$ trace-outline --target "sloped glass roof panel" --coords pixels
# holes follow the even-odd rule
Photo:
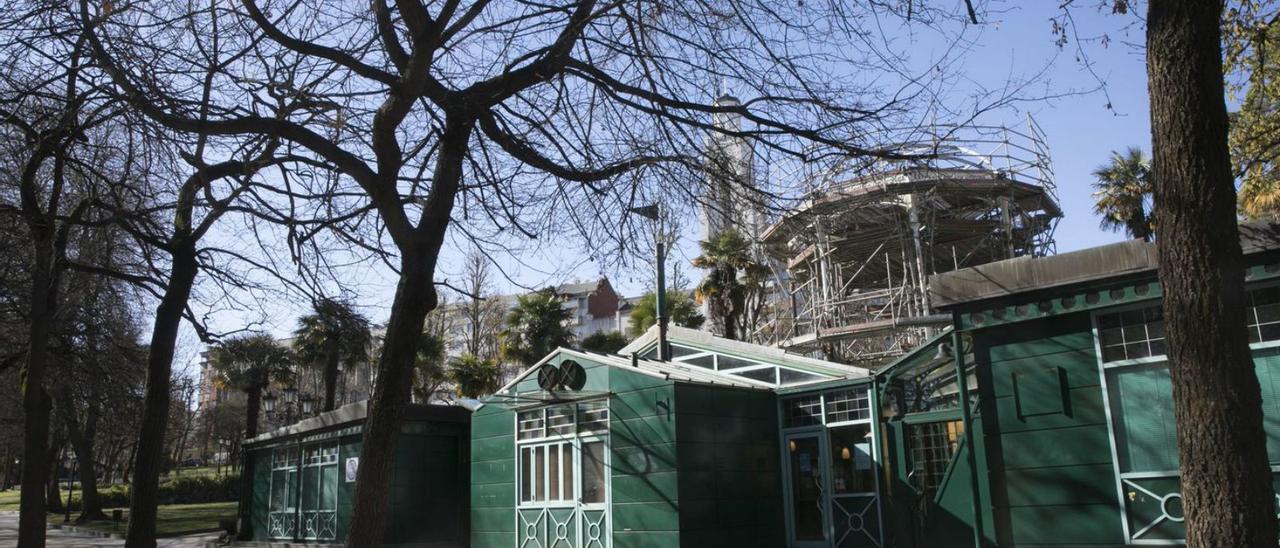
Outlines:
[[[746,378],[773,384],[777,384],[777,367],[769,367],[767,368],[734,372],[728,373],[731,375],[740,376]]]
[[[726,355],[720,354],[718,360],[718,370],[729,370],[752,366],[765,365],[765,364],[759,362],[747,360]]]
[[[779,368],[779,378],[778,385],[785,386],[828,379],[832,377],[823,376],[811,373],[803,372],[785,368]]]

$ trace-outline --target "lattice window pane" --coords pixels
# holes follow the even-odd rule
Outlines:
[[[821,413],[821,398],[815,395],[784,400],[785,423],[787,427],[795,427],[822,424]]]
[[[870,402],[868,392],[864,389],[851,389],[826,393],[826,404],[827,422],[832,423],[870,419]]]
[[[558,406],[546,409],[546,435],[553,436],[570,435],[574,433],[575,409],[573,406]]]
[[[543,409],[523,412],[518,413],[518,439],[529,439],[545,437],[545,418]]]
[[[1164,355],[1166,351],[1161,306],[1157,304],[1143,308],[1098,316],[1099,343],[1102,351],[1102,361],[1107,362],[1136,359]]]
[[[604,432],[608,430],[609,420],[609,413],[607,405],[604,401],[579,404],[578,433]]]
[[[932,499],[944,479],[949,463],[958,450],[959,442],[964,430],[962,421],[948,421],[913,425],[909,427],[909,437],[912,472],[911,481],[913,487],[927,499]]]
[[[1249,291],[1248,296],[1250,308],[1247,314],[1249,339],[1251,343],[1280,340],[1280,286],[1272,286]]]

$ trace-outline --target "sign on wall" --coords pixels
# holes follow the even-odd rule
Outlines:
[[[345,472],[345,482],[350,483],[354,483],[356,480],[358,472],[359,461],[359,457],[350,457],[346,459],[344,468]]]

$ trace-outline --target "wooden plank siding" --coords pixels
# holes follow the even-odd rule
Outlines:
[[[1058,546],[1118,546],[1124,544],[1122,525],[1090,314],[1083,312],[1021,322],[1017,328],[974,330],[974,357],[979,367],[981,397],[979,418],[982,422],[985,459],[991,490],[982,498],[991,513],[998,545],[1009,547]]]
[[[627,371],[620,368],[601,368],[608,371],[610,398],[610,487],[613,547],[661,547],[678,545],[680,505],[677,483],[676,408],[674,382]]]
[[[516,472],[515,457],[514,422],[513,413],[497,405],[486,405],[472,414],[470,504],[471,546],[475,548],[506,548],[517,545],[515,533]]]

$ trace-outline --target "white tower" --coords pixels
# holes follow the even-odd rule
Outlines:
[[[717,113],[712,115],[712,125],[721,131],[709,131],[706,146],[706,184],[700,210],[700,226],[699,241],[710,240],[729,228],[735,229],[751,240],[757,240],[764,226],[763,197],[756,184],[753,166],[753,150],[750,142],[739,134],[742,129],[741,116],[736,113]],[[722,95],[715,103],[717,107],[742,105],[738,99],[729,95]]]

